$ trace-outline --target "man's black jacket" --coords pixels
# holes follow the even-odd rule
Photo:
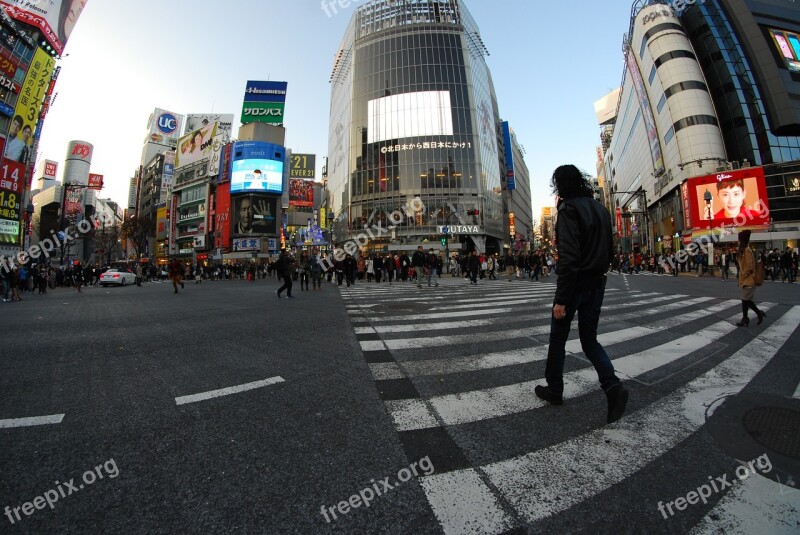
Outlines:
[[[577,291],[594,288],[607,271],[613,257],[613,246],[610,214],[602,205],[590,196],[580,196],[562,200],[559,204],[556,226],[556,240],[558,253],[557,286],[554,303],[565,305],[571,302]]]

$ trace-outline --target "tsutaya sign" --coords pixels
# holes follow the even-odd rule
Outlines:
[[[449,226],[438,226],[438,233],[443,234],[447,233],[452,234],[476,234],[474,235],[482,234],[478,225],[453,225]],[[446,233],[444,229],[448,229]]]

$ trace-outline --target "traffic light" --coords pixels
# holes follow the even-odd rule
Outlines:
[[[447,243],[447,239],[446,237],[442,237],[440,240],[442,246],[445,247]]]

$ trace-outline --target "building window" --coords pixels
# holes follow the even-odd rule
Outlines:
[[[700,81],[685,81],[673,85],[666,89],[665,92],[666,97],[669,98],[678,93],[682,91],[687,90],[693,89],[702,90],[708,92],[706,84]]]
[[[667,144],[671,141],[674,136],[675,132],[675,130],[674,126],[669,129],[664,138],[664,143]]]
[[[649,77],[649,84],[652,85],[654,79],[657,71],[657,69],[655,65],[653,65],[650,72]]]
[[[685,34],[682,26],[678,24],[672,23],[667,23],[663,24],[660,24],[650,29],[643,37],[641,46],[640,51],[640,57],[642,59],[646,45],[650,38],[659,33],[663,31],[670,30],[677,31],[683,34]]]
[[[677,50],[668,52],[657,58],[654,62],[655,67],[658,68],[665,63],[673,59],[683,58],[687,58],[696,60],[695,54],[690,51],[682,50]]]
[[[715,117],[707,115],[696,115],[694,116],[686,117],[674,123],[674,130],[677,132],[685,128],[696,125],[708,125],[719,126],[718,121]]]
[[[659,114],[662,110],[666,102],[666,93],[664,96],[663,94],[657,105],[657,110]]]

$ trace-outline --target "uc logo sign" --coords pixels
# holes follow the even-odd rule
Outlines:
[[[164,113],[159,115],[157,121],[157,126],[158,130],[167,135],[173,134],[177,129],[177,119],[173,114],[169,113]]]

